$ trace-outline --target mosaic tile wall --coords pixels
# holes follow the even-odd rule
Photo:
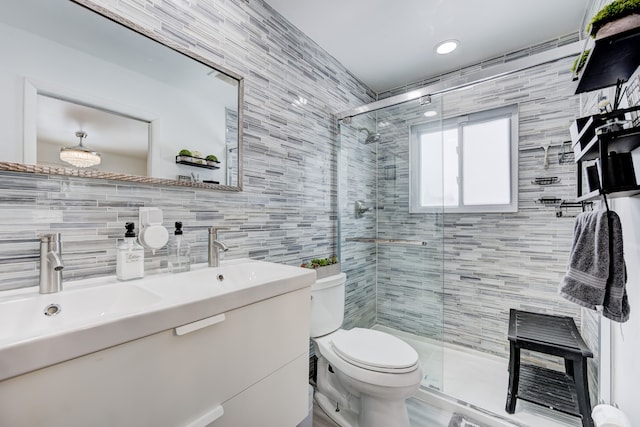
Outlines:
[[[375,96],[341,65],[262,1],[225,0],[188,2],[99,0],[94,3],[181,44],[189,49],[245,77],[244,120],[244,192],[234,193],[67,177],[0,173],[0,290],[37,285],[38,278],[38,235],[45,232],[61,232],[63,244],[64,276],[66,282],[85,277],[115,274],[116,239],[123,237],[125,221],[138,221],[138,207],[154,206],[163,209],[165,226],[169,227],[177,220],[183,220],[186,238],[191,242],[193,262],[206,262],[207,227],[213,225],[228,227],[222,236],[230,248],[225,258],[248,257],[296,265],[308,258],[335,255],[337,236],[336,127],[333,113],[371,102]],[[145,267],[148,274],[166,265],[166,250],[146,254]],[[368,314],[371,307],[362,307]]]
[[[579,113],[579,97],[573,95],[575,87],[569,72],[572,62],[571,58],[534,68],[502,79],[480,85],[470,90],[447,94],[443,102],[445,117],[472,111],[480,106],[488,108],[517,103],[519,110],[519,195],[518,212],[511,214],[445,215],[445,260],[456,260],[445,264],[445,338],[457,331],[450,340],[455,343],[467,343],[481,350],[507,355],[506,327],[509,307],[545,313],[572,316],[580,324],[580,308],[557,295],[558,285],[565,271],[572,240],[573,220],[570,216],[578,214],[580,209],[573,208],[562,212],[564,216],[558,218],[554,208],[537,203],[540,198],[548,197],[575,202],[575,165],[571,162],[560,164],[559,159],[563,148],[570,152],[569,146],[562,143],[570,140],[569,126]],[[560,177],[560,184],[542,186],[531,183],[536,177]],[[548,170],[543,167],[543,143],[550,143]]]

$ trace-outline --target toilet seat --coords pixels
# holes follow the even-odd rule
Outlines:
[[[388,373],[404,373],[414,371],[419,363],[419,358],[417,353],[412,347],[402,340],[384,332],[360,328],[355,328],[335,336],[332,342],[332,348],[338,356],[349,363],[362,368],[377,372]]]
[[[371,367],[362,367],[355,364],[338,354],[335,349],[333,342],[345,334],[349,334],[348,330],[339,329],[327,335],[313,339],[316,355],[326,359],[336,372],[341,372],[345,375],[356,380],[378,387],[389,387],[393,388],[402,387],[418,387],[422,379],[422,371],[419,359],[413,368],[407,369],[407,372],[400,372],[396,371],[388,372],[381,372]]]

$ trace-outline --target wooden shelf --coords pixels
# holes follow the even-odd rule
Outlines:
[[[626,82],[640,64],[640,28],[637,27],[605,38],[596,40],[582,69],[579,76],[579,82],[575,92],[577,94],[614,86],[619,81]]]
[[[564,373],[533,365],[523,364],[520,369],[520,381],[518,393],[518,398],[562,412],[572,415],[581,416],[580,412],[577,397],[575,385],[573,379]]]

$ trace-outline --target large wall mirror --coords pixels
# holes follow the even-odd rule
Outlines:
[[[97,7],[89,0],[31,0],[7,2],[0,7],[0,54],[4,60],[0,72],[0,112],[2,116],[0,170],[65,175],[240,191],[242,186],[242,112],[243,78],[176,44]]]

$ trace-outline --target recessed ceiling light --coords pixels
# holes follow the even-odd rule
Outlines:
[[[429,110],[425,112],[422,114],[426,117],[433,117],[437,115],[438,114],[437,111],[433,110]]]
[[[435,51],[439,54],[447,54],[452,52],[458,47],[459,43],[457,40],[447,40],[442,42],[440,42],[437,46],[436,44]]]

